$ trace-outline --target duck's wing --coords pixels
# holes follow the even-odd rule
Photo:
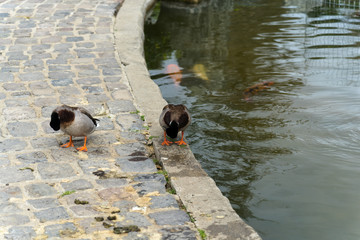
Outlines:
[[[181,113],[181,114],[178,119],[179,127],[180,130],[185,130],[186,127],[190,124],[191,120],[189,113],[185,111],[186,112]]]
[[[169,104],[164,106],[160,115],[159,120],[160,125],[162,128],[166,128],[169,127],[170,121],[171,121],[171,117],[170,108],[171,104]]]
[[[191,117],[189,112],[186,106],[181,104],[182,105],[178,105],[173,108],[173,117],[179,124],[179,128],[181,131],[185,129],[189,125],[191,121]]]
[[[93,118],[89,111],[82,107],[78,107],[78,109],[81,113],[85,115],[91,119],[95,126],[97,126],[97,122],[95,121],[99,121],[99,119]]]

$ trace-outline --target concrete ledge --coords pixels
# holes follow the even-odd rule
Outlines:
[[[245,223],[236,213],[231,206],[229,201],[220,191],[213,180],[208,176],[194,156],[189,147],[181,147],[177,146],[163,147],[161,143],[163,139],[163,132],[158,122],[162,107],[168,103],[163,98],[159,88],[151,79],[144,58],[144,51],[143,47],[144,37],[143,25],[147,11],[155,4],[156,0],[125,0],[117,15],[114,32],[115,34],[116,46],[126,78],[132,90],[133,95],[138,108],[145,116],[147,123],[151,126],[150,133],[153,136],[160,136],[154,140],[153,145],[156,156],[160,161],[170,177],[171,183],[177,194],[187,210],[195,220],[196,227],[205,231],[208,239],[261,239],[254,229]]]

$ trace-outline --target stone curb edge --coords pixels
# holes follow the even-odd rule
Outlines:
[[[237,214],[232,207],[229,201],[221,192],[214,182],[201,167],[199,163],[194,156],[189,147],[181,148],[179,146],[163,147],[161,143],[163,132],[158,122],[158,119],[162,109],[167,103],[163,98],[159,88],[151,79],[145,62],[143,45],[144,39],[144,24],[145,16],[156,2],[156,0],[125,0],[118,12],[116,16],[114,31],[116,48],[118,52],[122,67],[133,94],[137,107],[145,116],[146,121],[150,128],[150,136],[157,136],[153,140],[153,145],[156,156],[160,161],[170,178],[172,186],[188,212],[194,218],[196,227],[204,231],[208,239],[243,239],[256,240],[261,239],[257,232],[250,226],[245,223]]]

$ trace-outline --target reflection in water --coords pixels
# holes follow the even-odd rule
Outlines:
[[[315,0],[305,1],[261,0],[209,0],[192,7],[163,2],[158,17],[151,20],[145,29],[146,38],[145,47],[147,64],[153,79],[161,88],[164,98],[169,102],[189,106],[194,122],[189,126],[187,139],[198,160],[228,198],[239,215],[249,223],[266,239],[359,239],[360,208],[357,203],[360,199],[358,191],[360,165],[358,161],[359,130],[356,125],[356,120],[360,115],[360,91],[356,88],[359,84],[359,65],[360,19],[352,16],[356,8],[333,6],[329,1]],[[243,91],[264,82],[273,82],[270,88],[244,99]],[[171,74],[167,74],[166,67],[175,63],[181,70],[181,84],[175,85]],[[307,14],[301,13],[307,8]]]

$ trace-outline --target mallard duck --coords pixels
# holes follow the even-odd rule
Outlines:
[[[181,140],[174,142],[180,145],[188,145],[184,140],[184,132],[191,122],[191,117],[189,112],[186,106],[181,104],[179,105],[167,104],[163,109],[159,119],[160,126],[164,129],[164,140],[162,145],[169,145],[173,143],[167,140],[166,135],[173,139],[177,137],[178,132],[182,132]]]
[[[85,109],[81,107],[74,107],[63,105],[54,109],[51,115],[51,120],[50,125],[56,132],[60,129],[66,134],[70,135],[70,139],[68,143],[61,145],[62,148],[75,147],[72,140],[72,136],[77,137],[84,136],[84,143],[83,147],[77,148],[77,150],[82,151],[87,151],[86,143],[87,139],[87,135],[91,134],[96,128],[98,119],[93,118],[89,112]]]

